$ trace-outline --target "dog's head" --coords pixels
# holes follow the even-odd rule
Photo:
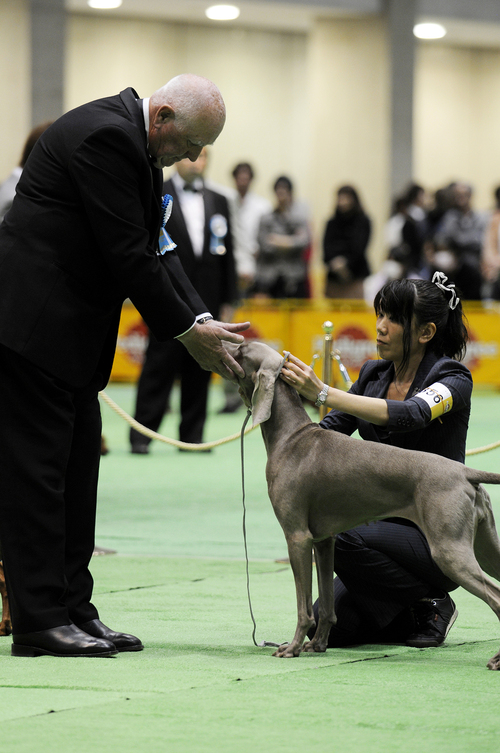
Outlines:
[[[252,423],[254,427],[268,420],[270,416],[272,403],[274,395],[274,386],[280,372],[283,359],[279,353],[264,343],[253,341],[238,345],[224,343],[226,348],[242,367],[245,373],[243,378],[238,377],[239,391],[244,403],[252,412]]]

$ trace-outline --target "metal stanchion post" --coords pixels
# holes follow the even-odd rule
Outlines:
[[[322,328],[325,334],[323,344],[323,366],[322,377],[323,381],[326,385],[331,386],[332,378],[332,360],[333,334],[334,324],[330,321],[325,321],[322,326]],[[320,408],[320,419],[323,419],[330,409],[323,405]]]
[[[323,365],[322,376],[323,382],[329,386],[333,386],[332,381],[332,360],[336,360],[347,390],[353,385],[346,368],[342,362],[339,350],[333,351],[333,332],[334,326],[331,321],[325,321],[322,326],[324,333],[322,355],[319,353],[315,353],[312,358],[311,367],[314,371],[315,362],[321,358],[323,359]],[[331,410],[324,405],[319,408],[320,420]]]

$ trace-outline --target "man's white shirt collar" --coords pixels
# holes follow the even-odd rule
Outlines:
[[[149,106],[150,98],[145,98],[142,102],[143,111],[147,140],[148,150],[149,148]]]

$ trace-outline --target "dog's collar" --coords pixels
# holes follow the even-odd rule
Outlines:
[[[284,356],[282,360],[277,373],[276,378],[277,380],[281,372],[284,365],[288,359],[290,352],[288,351],[282,351],[284,352]]]

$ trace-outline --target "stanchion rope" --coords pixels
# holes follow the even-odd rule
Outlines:
[[[108,396],[105,391],[100,391],[99,395],[110,408],[126,421],[129,425],[140,433],[152,439],[190,451],[202,451],[208,449],[236,440],[240,438],[240,432],[234,434],[222,439],[203,443],[188,443],[166,437],[146,427],[137,421],[127,413]],[[251,432],[255,427],[251,426],[245,429],[245,434]]]
[[[242,434],[239,432],[222,439],[204,443],[187,443],[167,437],[155,432],[141,424],[128,414],[109,397],[104,390],[98,393],[105,403],[121,417],[132,427],[145,436],[165,443],[191,451],[202,451],[211,448],[239,439]],[[500,447],[500,441],[466,451],[466,456],[470,456],[487,452]],[[245,429],[245,434],[251,432],[255,427],[249,427]]]

